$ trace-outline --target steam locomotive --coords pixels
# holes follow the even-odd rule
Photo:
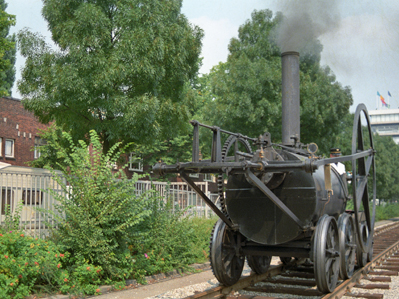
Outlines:
[[[284,52],[282,56],[282,144],[273,144],[269,133],[253,138],[224,130],[214,126],[208,126],[193,120],[193,149],[191,162],[168,165],[161,162],[153,167],[154,172],[162,175],[168,173],[178,173],[199,195],[219,217],[212,232],[210,247],[210,259],[213,273],[221,284],[229,286],[237,282],[241,276],[246,258],[251,269],[259,275],[268,271],[272,256],[278,256],[284,264],[290,263],[293,258],[306,258],[313,262],[317,288],[324,293],[333,291],[340,277],[344,279],[349,278],[354,272],[356,261],[359,266],[363,266],[372,259],[376,193],[375,172],[375,155],[369,117],[365,105],[361,104],[357,107],[354,119],[351,155],[329,158],[322,158],[316,155],[317,145],[313,143],[306,145],[300,144],[299,93],[299,52]],[[218,175],[219,197],[220,208],[189,178],[190,173],[212,173]],[[199,127],[205,127],[213,132],[211,159],[201,161],[199,150]],[[352,161],[351,196],[348,191],[348,181],[345,173],[340,174],[332,164],[345,161]],[[353,200],[354,211],[346,211],[346,205],[349,200]],[[373,208],[369,208],[369,189],[373,191]],[[229,136],[222,148],[221,141],[221,132]],[[258,148],[252,152],[251,142]],[[368,132],[368,138],[363,138],[364,131]],[[365,119],[366,125],[361,124]]]

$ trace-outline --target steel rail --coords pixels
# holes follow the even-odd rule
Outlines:
[[[377,255],[367,264],[362,268],[356,271],[351,278],[343,282],[339,285],[336,288],[332,293],[326,295],[321,299],[331,299],[340,298],[343,296],[363,278],[367,276],[367,273],[371,271],[375,266],[379,265],[384,261],[395,253],[399,251],[399,241],[398,241]]]
[[[230,287],[218,286],[203,292],[197,293],[184,299],[196,299],[225,298],[233,292],[238,291],[251,286],[266,279],[283,273],[296,265],[299,265],[303,263],[304,259],[297,260],[299,261],[294,261],[287,265],[280,264],[275,266],[271,266],[267,272],[261,275],[253,274],[247,277],[240,279],[237,283]],[[342,297],[364,277],[366,277],[368,272],[384,261],[395,252],[399,250],[399,241],[374,257],[373,260],[364,267],[358,270],[353,274],[352,278],[345,281],[338,285],[332,294],[331,293],[318,298],[325,299],[336,299]],[[397,229],[399,227],[399,223],[394,223],[381,227],[377,227],[374,234],[374,237],[393,229]]]
[[[220,298],[224,298],[232,292],[238,291],[253,285],[266,279],[271,277],[276,276],[291,268],[304,263],[305,259],[300,259],[290,263],[286,265],[282,264],[270,266],[270,268],[264,273],[259,275],[254,273],[247,277],[241,279],[235,284],[231,286],[219,286],[203,292],[195,294],[183,299],[195,299],[202,298],[200,299]]]
[[[262,281],[268,278],[281,274],[285,269],[285,265],[279,264],[281,265],[271,266],[266,273],[260,275],[254,274],[247,277],[240,279],[236,284],[227,287],[223,286],[216,287],[204,292],[198,293],[191,296],[184,298],[187,299],[195,299],[199,298],[203,299],[218,298],[223,298],[232,292],[236,291],[241,290],[254,284]]]

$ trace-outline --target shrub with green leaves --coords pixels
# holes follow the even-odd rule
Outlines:
[[[2,225],[0,225],[0,233],[4,233],[10,231],[14,231],[19,230],[20,226],[21,213],[22,209],[22,204],[19,204],[16,208],[14,213],[11,212],[11,206],[7,204],[5,204],[5,210],[4,208],[5,216],[4,221]]]
[[[376,221],[386,220],[389,219],[397,217],[399,217],[399,204],[384,203],[383,205],[377,205],[376,208]]]
[[[26,237],[23,233],[16,231],[0,233],[0,298],[23,298],[28,295],[34,289],[35,285],[40,285],[44,283],[58,287],[62,284],[62,278],[65,272],[61,265],[64,254],[60,252],[58,247],[52,243],[39,239],[34,239],[30,237]]]
[[[140,226],[145,233],[141,238],[132,238],[129,247],[136,261],[134,265],[134,278],[139,279],[143,276],[167,272],[177,268],[186,268],[190,264],[203,262],[207,260],[208,253],[209,239],[212,228],[216,220],[215,218],[209,219],[191,218],[184,215],[184,210],[175,209],[169,204],[165,204],[163,200],[159,198],[152,198],[150,208],[152,212]]]
[[[101,266],[106,275],[116,280],[127,278],[132,271],[134,262],[125,241],[141,233],[137,226],[152,212],[148,207],[148,198],[152,196],[151,191],[136,196],[135,183],[138,179],[137,174],[129,181],[122,170],[117,171],[113,169],[119,157],[123,154],[123,150],[118,149],[120,144],[114,145],[107,154],[103,154],[101,142],[96,132],[92,130],[90,133],[91,151],[89,151],[86,144],[82,141],[75,145],[69,134],[63,133],[65,138],[69,141],[70,145],[67,150],[58,144],[57,152],[63,163],[59,165],[64,176],[55,176],[65,194],[60,194],[53,191],[52,194],[58,202],[57,210],[60,216],[56,213],[47,212],[58,221],[53,230],[53,237],[56,243],[61,245],[64,250],[71,253],[70,261],[72,265],[83,259],[97,266]]]
[[[102,268],[91,264],[84,260],[77,261],[73,266],[66,267],[64,266],[70,264],[70,256],[69,252],[62,252],[59,247],[51,241],[30,237],[19,231],[0,232],[0,298],[4,299],[13,298],[24,298],[32,293],[40,292],[49,293],[56,293],[60,292],[80,295],[83,294],[88,294],[92,295],[100,293],[98,286],[101,282],[102,276]]]

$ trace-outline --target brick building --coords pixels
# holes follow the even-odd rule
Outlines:
[[[32,151],[33,147],[40,145],[41,141],[38,134],[40,129],[46,129],[49,125],[40,123],[32,113],[24,109],[21,100],[9,97],[0,98],[0,162],[18,166],[27,166],[27,162],[34,160],[39,155],[39,151]]]

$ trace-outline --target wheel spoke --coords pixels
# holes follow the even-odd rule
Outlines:
[[[338,280],[340,259],[338,232],[336,221],[332,216],[325,215],[319,219],[316,229],[314,243],[315,249],[314,262],[315,276],[317,287],[321,292],[326,293],[331,292],[335,287]]]
[[[238,238],[236,233],[228,229],[225,223],[220,218],[216,223],[211,237],[210,252],[211,267],[215,276],[221,284],[229,286],[237,282],[241,275],[244,264],[242,259],[236,255],[237,242]]]

